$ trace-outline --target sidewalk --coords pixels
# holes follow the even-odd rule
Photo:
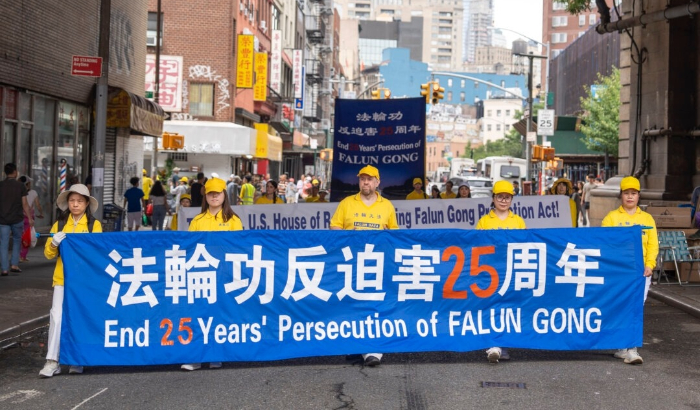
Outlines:
[[[52,301],[52,277],[55,264],[55,260],[48,260],[42,255],[46,238],[40,238],[36,247],[30,249],[28,256],[29,262],[20,264],[21,273],[11,273],[6,277],[0,277],[0,342],[8,338],[17,336],[27,331],[48,323],[49,313]],[[652,285],[649,292],[650,297],[686,312],[700,319],[700,286],[681,286],[677,285]],[[140,231],[150,231],[152,227],[145,227]]]

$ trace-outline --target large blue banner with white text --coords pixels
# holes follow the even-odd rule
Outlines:
[[[367,164],[378,168],[380,175],[380,189],[383,196],[389,199],[404,199],[413,189],[412,180],[417,177],[425,178],[425,100],[421,98],[404,98],[406,99],[362,100],[336,99],[333,150],[333,174],[331,182],[331,202],[338,202],[347,196],[359,193],[358,171]]]
[[[640,227],[575,230],[570,228],[484,231],[468,230],[322,231],[268,231],[114,233],[67,235],[60,248],[65,270],[65,295],[60,355],[62,363],[85,365],[141,365],[223,361],[262,361],[300,357],[375,352],[468,351],[496,346],[554,350],[609,349],[641,346],[644,283]]]

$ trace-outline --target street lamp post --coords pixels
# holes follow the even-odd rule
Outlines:
[[[548,58],[545,56],[538,56],[531,54],[514,54],[516,55],[526,57],[529,59],[528,88],[528,116],[526,122],[526,134],[530,133],[531,128],[531,123],[533,115],[533,83],[532,79],[533,75],[532,71],[533,67],[533,60],[536,58]],[[531,169],[531,162],[529,144],[527,140],[528,134],[523,139],[523,149],[526,160],[527,178],[530,179]]]

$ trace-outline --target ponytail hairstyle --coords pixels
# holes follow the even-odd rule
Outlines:
[[[267,181],[267,184],[271,184],[274,188],[273,193],[272,204],[276,204],[277,202],[276,203],[278,196],[277,197],[278,182],[276,181],[271,179]],[[267,195],[267,193],[264,194]]]

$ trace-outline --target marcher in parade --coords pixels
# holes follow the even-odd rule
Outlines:
[[[578,227],[578,212],[579,208],[573,198],[572,200],[573,189],[571,181],[563,177],[556,180],[550,189],[549,192],[550,195],[563,195],[568,197],[571,219],[572,227]]]
[[[190,194],[183,194],[180,196],[179,207],[180,208],[184,207],[187,208],[191,206],[191,198]],[[177,212],[173,214],[171,221],[171,230],[178,230],[178,227]]]
[[[526,224],[522,217],[514,214],[511,209],[512,202],[515,192],[512,184],[504,179],[495,183],[492,190],[492,200],[491,209],[489,213],[480,218],[475,229],[479,230],[506,229],[526,229]],[[510,360],[508,349],[500,347],[491,347],[486,352],[489,363],[497,363],[501,360]]]
[[[205,196],[201,213],[194,217],[189,226],[189,231],[239,231],[243,229],[242,223],[239,217],[235,214],[231,208],[226,189],[226,182],[219,178],[210,178],[204,186],[205,192]],[[193,371],[201,368],[201,363],[191,363],[180,366],[184,370]],[[211,362],[209,368],[220,368],[223,364],[220,362]]]
[[[648,213],[641,210],[638,206],[640,198],[640,183],[637,178],[630,176],[622,179],[620,186],[621,207],[609,212],[602,221],[601,227],[622,227],[636,225],[642,225],[642,243],[644,266],[643,276],[645,280],[644,296],[641,304],[645,303],[651,282],[652,271],[655,267],[659,249],[656,225],[652,216]],[[623,359],[625,364],[642,364],[644,359],[638,354],[637,347],[632,347],[625,349],[620,349],[614,354],[615,358]]]
[[[255,203],[256,205],[261,204],[259,205],[266,204],[284,204],[285,202],[277,195],[278,191],[278,183],[271,179],[267,181],[265,194],[258,198]]]
[[[422,182],[422,178],[417,177],[413,179],[413,186],[414,190],[409,193],[406,197],[406,200],[429,199],[428,198],[427,194],[423,191],[422,187],[423,183]]]
[[[166,207],[167,200],[166,199],[166,193],[160,180],[156,180],[151,189],[150,192],[149,202],[152,207],[152,215],[151,217],[153,230],[163,230],[165,217],[167,212]]]
[[[308,203],[317,202],[319,198],[319,182],[317,179],[313,179],[311,183],[311,187],[305,200]]]
[[[456,198],[456,193],[452,191],[453,187],[453,182],[448,180],[445,184],[445,192],[441,193],[440,196],[443,199],[447,199]]]
[[[440,189],[436,186],[438,185],[433,185],[431,189],[431,194],[430,198],[433,199],[439,199],[443,198],[441,196]]]
[[[323,189],[322,189],[320,190],[319,191],[319,197],[317,201],[315,202],[320,203],[327,203],[329,202],[327,198],[328,191]]]
[[[368,164],[358,172],[360,193],[346,197],[340,202],[330,222],[330,230],[371,230],[398,229],[397,219],[394,206],[389,200],[384,198],[377,192],[377,188],[380,183],[380,178],[378,169]],[[380,364],[383,355],[379,353],[368,353],[362,355],[366,366],[372,367]]]
[[[461,183],[458,189],[457,196],[455,197],[460,198],[471,198],[471,192],[469,184],[465,182]]]
[[[102,233],[102,224],[91,215],[98,210],[98,202],[94,197],[90,196],[88,188],[82,184],[73,184],[70,189],[61,193],[56,200],[56,206],[63,212],[50,230],[53,235],[52,239],[46,242],[44,253],[47,259],[57,259],[53,275],[53,295],[50,319],[46,363],[40,372],[40,377],[48,378],[61,373],[59,361],[60,341],[64,292],[64,274],[63,263],[59,250],[60,243],[65,239],[67,233]],[[83,366],[70,366],[69,373],[83,373]]]

